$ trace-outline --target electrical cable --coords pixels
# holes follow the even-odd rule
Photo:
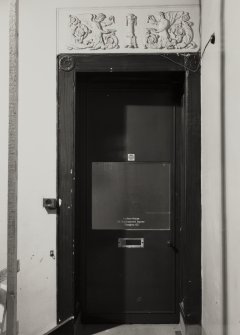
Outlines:
[[[196,72],[198,71],[201,64],[202,59],[209,44],[210,43],[215,44],[215,34],[213,33],[210,37],[206,44],[200,57],[199,63],[197,65],[194,69],[186,65],[187,62],[186,61],[191,54],[178,54],[184,57],[184,60],[185,64],[180,63],[173,60],[169,57],[163,54],[160,54],[160,56],[167,59],[176,64],[185,68],[185,70],[189,70],[191,72]]]

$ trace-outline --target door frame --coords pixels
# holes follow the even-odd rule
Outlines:
[[[58,86],[57,95],[58,109],[57,114],[57,197],[59,201],[57,220],[57,323],[62,322],[72,316],[78,316],[78,306],[75,296],[75,282],[76,278],[75,263],[75,246],[77,242],[74,232],[75,166],[75,129],[76,73],[105,72],[153,72],[170,71],[183,72],[185,77],[183,107],[181,125],[181,144],[182,150],[180,155],[181,173],[181,201],[179,229],[179,240],[175,241],[179,249],[178,260],[180,264],[177,278],[180,282],[179,300],[181,312],[185,322],[191,324],[200,323],[201,319],[201,119],[200,96],[200,73],[198,66],[200,59],[199,54],[183,55],[140,54],[136,55],[122,54],[61,54],[57,59]],[[188,69],[188,63],[197,70]]]

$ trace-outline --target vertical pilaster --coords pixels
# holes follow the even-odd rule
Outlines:
[[[8,249],[7,272],[7,335],[17,335],[17,194],[18,160],[18,0],[10,0],[9,38],[9,132],[8,155]]]

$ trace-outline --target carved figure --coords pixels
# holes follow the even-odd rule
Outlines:
[[[172,11],[170,12],[159,12],[157,16],[152,15],[148,16],[148,21],[146,22],[150,24],[150,27],[147,27],[145,48],[150,49],[173,49],[194,48],[197,46],[193,41],[194,34],[192,28],[193,23],[190,21],[190,17],[189,13],[180,11]]]
[[[167,47],[167,44],[169,40],[169,35],[168,30],[170,26],[169,20],[165,18],[164,12],[160,12],[158,18],[158,19],[153,15],[149,15],[147,23],[151,24],[155,27],[151,28],[147,28],[147,37],[148,35],[147,42],[147,46],[151,46],[149,47],[156,49],[154,48],[161,49]]]
[[[143,44],[146,49],[154,49],[167,51],[170,50],[175,50],[192,49],[197,48],[194,38],[193,23],[192,24],[189,12],[179,11],[160,11],[155,14],[148,15],[145,21],[145,34]],[[99,12],[94,13],[80,13],[76,15],[69,15],[69,28],[71,35],[71,44],[66,45],[69,50],[76,50],[87,49],[91,51],[117,49],[119,48],[119,40],[116,28],[115,20],[115,16]],[[142,38],[138,33],[137,25],[139,20],[144,20],[144,16],[137,17],[133,12],[126,14],[126,26],[121,28],[127,29],[125,48],[133,49],[142,48],[141,42]],[[122,22],[119,18],[119,24]],[[120,38],[123,35],[119,34]]]
[[[92,14],[92,16],[91,20],[95,25],[95,36],[94,43],[92,49],[93,50],[104,49],[102,50],[109,49],[119,48],[119,43],[118,39],[116,35],[116,30],[114,29],[104,29],[108,26],[112,26],[111,25],[116,22],[114,16],[110,16],[107,18],[106,14],[100,13],[98,14]]]
[[[135,27],[137,24],[137,16],[133,14],[129,14],[126,18],[126,24],[129,28],[129,35],[127,36],[129,40],[129,42],[126,46],[126,48],[138,48],[137,39],[137,37],[135,33]]]
[[[189,21],[190,17],[189,13],[186,13],[182,15],[181,19],[176,21],[175,24],[172,25],[170,29],[170,33],[172,37],[173,38],[171,39],[176,41],[176,49],[191,48],[195,48],[197,44],[193,42],[194,35],[193,32],[192,27],[193,23]]]
[[[69,18],[70,18],[70,22],[69,24],[75,43],[78,47],[79,48],[87,48],[91,46],[93,42],[90,40],[87,41],[86,39],[92,32],[92,31],[87,25],[83,24],[79,18],[75,16],[70,15]]]
[[[70,21],[69,25],[74,42],[73,44],[68,46],[68,50],[77,49],[88,49],[93,50],[104,49],[110,49],[119,48],[119,41],[116,35],[116,29],[107,29],[105,28],[112,25],[116,22],[114,16],[107,17],[103,12],[98,14],[87,14],[83,15],[83,19],[84,23],[78,18],[80,17],[69,15]]]

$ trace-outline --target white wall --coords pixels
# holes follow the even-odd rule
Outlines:
[[[239,213],[240,195],[240,107],[240,87],[239,83],[240,73],[240,56],[239,33],[236,27],[239,27],[239,19],[240,5],[239,1],[233,0],[226,0],[225,23],[226,30],[225,39],[226,53],[225,51],[226,63],[226,78],[225,85],[226,101],[226,121],[225,125],[226,141],[226,188],[227,210],[227,269],[228,321],[228,335],[233,335],[240,334],[240,268],[239,264],[240,252],[240,217]]]
[[[56,216],[47,214],[42,207],[42,197],[56,197],[56,77],[56,9],[61,7],[98,6],[137,6],[144,5],[148,6],[190,4],[198,4],[199,0],[106,0],[102,2],[95,0],[20,0],[19,43],[19,190],[18,223],[19,227],[18,242],[18,255],[21,265],[21,270],[18,276],[18,315],[21,335],[35,335],[43,333],[55,326],[56,322],[56,261],[49,256],[50,250],[56,251]],[[0,203],[1,213],[0,217],[1,231],[6,232],[6,203],[7,191],[6,187],[7,159],[7,81],[7,69],[8,65],[7,52],[7,32],[5,26],[7,26],[7,0],[0,0],[0,24],[4,26],[4,30],[0,29],[1,49],[0,57],[5,57],[1,62],[2,66],[0,80],[1,88],[0,93],[4,96],[0,100],[0,126],[1,136],[0,147],[1,151],[0,180],[1,184]],[[6,246],[5,239],[0,251]],[[3,259],[7,255],[3,253]]]
[[[202,285],[203,283],[202,292],[203,305],[202,316],[202,323],[207,335],[223,335],[222,324],[222,293],[223,289],[222,284],[222,239],[221,194],[221,130],[220,99],[220,11],[219,0],[202,0],[202,11],[201,15],[202,25],[202,49],[205,45],[213,32],[216,36],[216,41],[215,45],[210,44],[206,50],[203,58],[201,71],[202,71],[201,103],[202,105],[202,164]]]
[[[239,126],[240,122],[239,80],[240,74],[240,50],[238,42],[239,38],[236,28],[239,24],[239,14],[240,6],[239,2],[232,0],[225,0],[225,21],[220,23],[220,1],[216,0],[209,1],[202,0],[202,36],[203,46],[212,32],[216,32],[216,45],[209,46],[204,57],[202,69],[202,202],[203,206],[202,239],[203,295],[203,325],[207,335],[235,335],[240,333],[240,269],[239,265],[240,245],[239,203],[240,197],[240,152],[239,148],[240,138]],[[225,122],[224,126],[225,138],[226,174],[226,232],[222,232],[221,204],[220,202],[221,192],[220,174],[221,170],[220,152],[221,148],[220,136],[221,132],[220,113],[220,43],[219,25],[224,23],[225,31],[225,87],[224,91],[225,97]],[[226,233],[227,239],[227,251],[222,258],[222,240]],[[227,269],[227,282],[223,283],[222,266],[225,262]],[[223,291],[226,285],[227,301],[223,301]],[[222,325],[227,315],[227,326],[224,330]]]

